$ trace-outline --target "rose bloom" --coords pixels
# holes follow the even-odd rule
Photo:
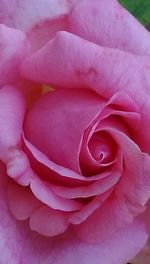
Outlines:
[[[0,264],[7,264],[53,264],[124,264],[130,261],[140,252],[132,263],[148,264],[150,260],[149,255],[150,210],[148,203],[150,196],[150,62],[150,36],[148,31],[137,21],[115,0],[15,0],[0,0],[0,107],[0,243]]]

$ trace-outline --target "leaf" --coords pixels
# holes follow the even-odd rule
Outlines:
[[[149,29],[150,29],[150,0],[143,0],[145,1],[137,0],[133,1],[129,0],[119,0],[120,3],[131,13],[142,23]]]

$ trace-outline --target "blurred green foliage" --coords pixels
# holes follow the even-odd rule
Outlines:
[[[129,10],[130,14],[131,13],[142,23],[150,30],[150,0],[119,0],[119,1],[125,8]]]

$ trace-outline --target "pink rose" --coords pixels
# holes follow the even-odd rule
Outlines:
[[[1,248],[0,263],[43,264],[124,264],[134,258],[145,246],[149,249],[148,235],[150,231],[148,202],[150,195],[150,84],[149,70],[150,38],[149,33],[125,10],[120,6],[116,0],[85,0],[81,1],[75,0],[32,0],[20,1],[0,0],[0,7],[0,45],[1,58],[0,63],[0,155],[1,163],[0,208],[1,212],[0,231],[0,244]]]

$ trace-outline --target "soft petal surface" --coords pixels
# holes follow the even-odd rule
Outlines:
[[[90,88],[92,89],[105,98],[109,98],[117,92],[120,91],[128,94],[137,106],[137,111],[140,112],[142,122],[141,129],[141,133],[135,133],[135,137],[138,137],[139,144],[145,152],[150,152],[149,143],[150,127],[149,129],[150,103],[150,89],[149,91],[150,81],[149,73],[150,67],[149,58],[142,57],[124,52],[115,49],[105,48],[99,46],[66,32],[59,32],[55,39],[46,44],[42,49],[37,52],[23,63],[21,71],[23,75],[30,79],[38,81],[42,83],[48,83],[54,87],[83,88]]]
[[[88,0],[84,0],[75,8],[69,17],[68,21],[68,30],[76,35],[102,46],[111,47],[120,49],[143,55],[146,54],[150,54],[150,35],[148,31],[128,12],[119,4],[117,0],[109,0],[111,1],[103,0],[93,0],[95,1]]]
[[[72,10],[81,0],[37,0],[28,0],[24,1],[20,0],[2,0],[0,7],[0,23],[4,24],[10,27],[16,28],[26,32],[29,40],[32,44],[32,51],[40,47],[55,35],[57,31],[61,30],[65,30],[67,23],[66,19]]]
[[[23,32],[22,32],[18,30],[7,27],[4,25],[0,24],[0,59],[1,57],[0,64],[0,86],[10,83],[16,79],[18,77],[19,73],[19,67],[27,52],[28,48],[28,43],[26,37]]]
[[[24,99],[20,91],[15,88],[11,86],[4,86],[0,91],[0,106],[1,104],[0,111],[0,147],[1,145],[0,152],[0,156],[1,158],[5,158],[6,152],[20,143],[21,137],[22,127],[25,110],[25,106]]]
[[[30,29],[38,23],[44,22],[42,21],[45,20],[50,20],[55,18],[61,15],[65,15],[68,11],[70,6],[67,1],[63,0],[28,0],[24,1],[20,0],[19,1],[15,0],[11,1],[12,0],[2,0],[1,2],[0,11],[1,23],[3,23],[9,26],[23,30],[28,30]]]
[[[59,32],[53,40],[48,42],[43,48],[38,51],[32,56],[25,60],[21,68],[21,71],[24,76],[33,80],[43,83],[48,83],[57,87],[65,87],[74,88],[89,87],[101,95],[108,98],[118,91],[126,92],[136,101],[141,101],[141,105],[144,102],[140,99],[144,100],[143,96],[145,91],[150,95],[149,86],[150,80],[148,76],[150,66],[148,58],[144,58],[114,49],[101,47],[90,42],[84,40],[70,33],[64,32]],[[141,84],[145,77],[143,90],[141,88]],[[78,60],[74,59],[78,56]]]
[[[25,187],[19,186],[11,182],[11,183],[8,184],[8,204],[11,212],[16,219],[20,220],[24,220],[28,218],[30,218],[30,226],[31,230],[34,230],[43,235],[48,236],[54,236],[64,232],[67,228],[69,224],[66,219],[67,216],[68,215],[58,210],[54,210],[51,208],[43,204],[36,198],[29,187]]]
[[[83,205],[78,201],[66,199],[58,196],[52,191],[48,183],[45,182],[40,180],[40,179],[34,177],[31,181],[31,189],[34,194],[39,200],[53,208],[53,209],[65,211],[72,211],[81,209]]]
[[[0,258],[1,263],[6,264],[11,260],[11,264],[21,263],[24,264],[31,264],[29,263],[40,264],[42,263],[47,264],[54,263],[58,264],[67,263],[75,264],[78,262],[84,264],[98,264],[100,259],[103,264],[116,264],[125,263],[135,256],[139,250],[143,247],[147,239],[147,235],[143,224],[137,221],[130,226],[118,233],[110,240],[105,243],[96,245],[87,244],[78,240],[72,232],[69,232],[55,238],[45,238],[31,231],[25,223],[20,223],[13,218],[8,209],[6,196],[7,190],[7,177],[3,168],[1,167],[0,203],[1,216],[0,223],[0,247],[1,251]],[[116,250],[120,254],[116,255]]]
[[[80,237],[88,241],[93,242],[103,241],[115,233],[118,229],[124,227],[127,223],[131,223],[136,215],[144,211],[145,207],[144,206],[148,200],[150,196],[150,190],[149,192],[150,182],[149,176],[150,170],[150,159],[148,155],[142,154],[137,146],[130,140],[126,136],[119,132],[113,130],[113,135],[122,149],[124,154],[124,169],[122,177],[120,181],[113,192],[105,203],[99,208],[83,223],[75,227],[76,231]]]
[[[31,191],[29,187],[24,187],[12,182],[9,182],[8,187],[8,204],[12,214],[18,219],[20,220],[24,220],[28,218],[38,207],[41,207],[42,203],[38,200],[36,198]]]
[[[74,170],[79,173],[79,169],[78,158],[80,142],[84,131],[89,125],[100,110],[103,106],[105,102],[101,97],[90,91],[78,90],[62,89],[64,90],[59,90],[48,93],[42,97],[40,99],[32,108],[27,115],[24,126],[25,134],[26,138],[48,157],[52,160],[58,164],[68,168]]]
[[[62,233],[67,229],[69,224],[67,220],[67,215],[63,212],[58,210],[54,210],[48,207],[48,206],[43,205],[31,215],[30,220],[30,226],[31,230],[34,230],[43,235],[50,237],[52,237]]]

